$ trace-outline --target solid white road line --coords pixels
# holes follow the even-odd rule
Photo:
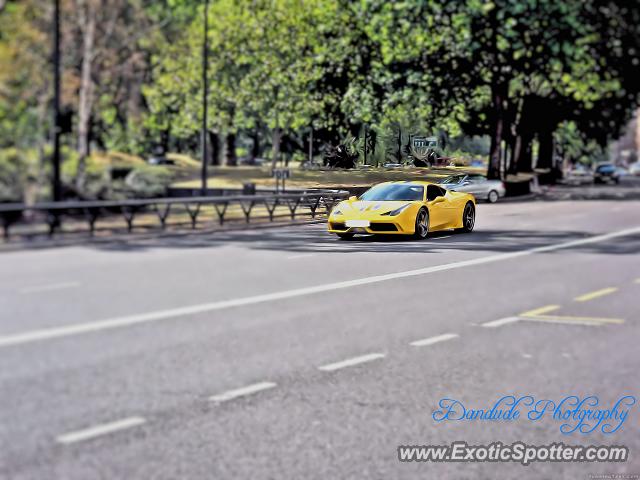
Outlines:
[[[51,284],[26,287],[19,290],[19,293],[24,294],[35,293],[49,291],[78,287],[81,285],[77,282],[65,282],[63,283]]]
[[[384,358],[386,355],[379,353],[374,353],[355,357],[338,362],[318,367],[319,370],[326,371],[333,371],[373,361],[379,359]]]
[[[530,255],[607,241],[615,238],[640,233],[640,227],[633,228],[587,238],[538,247],[512,252],[499,254],[401,272],[373,276],[350,280],[241,298],[220,301],[107,319],[25,332],[0,337],[0,347],[11,346],[54,338],[70,336],[145,323],[194,314],[299,297],[359,286],[424,275],[444,271],[504,261]]]
[[[411,346],[421,347],[431,345],[436,343],[445,341],[460,337],[458,334],[447,333],[449,334],[445,334],[415,341],[410,343]]]
[[[504,318],[488,322],[481,324],[482,327],[489,328],[493,328],[505,325],[511,323],[519,321],[521,319],[518,317],[506,317],[508,318]]]
[[[241,397],[250,395],[266,390],[273,388],[277,386],[275,383],[269,382],[260,382],[240,388],[232,390],[216,395],[209,397],[209,401],[218,402],[220,403]]]
[[[315,255],[314,253],[307,253],[303,254],[300,254],[288,256],[285,258],[288,260],[293,260],[298,259],[311,257]]]
[[[56,438],[57,442],[64,444],[70,444],[86,440],[92,439],[96,437],[138,426],[146,422],[145,418],[137,417],[130,417],[125,419],[108,423],[61,435]]]

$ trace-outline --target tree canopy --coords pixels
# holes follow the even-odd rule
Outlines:
[[[211,0],[208,18],[209,140],[213,146],[210,162],[236,164],[236,152],[250,144],[249,155],[276,158],[305,153],[313,130],[313,152],[352,141],[359,152],[382,161],[411,154],[409,134],[438,135],[444,138],[485,135],[490,139],[488,174],[493,177],[532,169],[535,150],[538,167],[553,168],[555,155],[580,142],[585,152],[616,137],[639,105],[640,0],[489,0],[407,0],[403,2],[328,0]],[[82,177],[82,159],[95,147],[145,155],[155,147],[194,154],[199,150],[202,115],[204,2],[192,0],[135,1],[62,0],[63,108],[72,129],[64,141],[79,152],[78,176]],[[4,2],[0,14],[0,148],[41,148],[51,136],[51,35],[52,7],[33,0]]]

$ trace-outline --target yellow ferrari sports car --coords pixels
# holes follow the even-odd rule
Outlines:
[[[350,238],[357,234],[379,234],[412,235],[420,239],[426,238],[431,231],[453,229],[463,232],[472,232],[475,223],[476,201],[472,194],[449,191],[436,184],[420,181],[399,181],[382,183],[374,186],[358,197],[353,196],[334,207],[328,219],[328,231],[342,238]]]

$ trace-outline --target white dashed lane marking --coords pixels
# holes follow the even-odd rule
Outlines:
[[[339,362],[333,363],[318,367],[321,371],[333,371],[349,367],[358,365],[386,357],[381,353],[373,353],[369,354],[351,358]]]
[[[50,291],[79,287],[81,283],[75,282],[60,282],[62,283],[49,284],[32,286],[23,288],[18,291],[22,294],[36,293]]]
[[[502,326],[507,324],[516,322],[520,320],[519,317],[506,317],[508,318],[504,318],[488,322],[481,324],[482,327],[489,328],[493,328]]]
[[[260,382],[236,389],[227,391],[226,392],[209,397],[209,400],[218,403],[224,402],[238,398],[255,394],[278,386],[272,382]]]
[[[447,333],[449,334],[444,334],[440,335],[415,341],[410,343],[411,346],[420,347],[432,345],[441,342],[453,339],[459,337],[459,335],[451,333]]]
[[[131,428],[144,424],[146,420],[140,417],[130,417],[121,420],[99,425],[85,429],[72,432],[58,436],[56,439],[58,443],[66,444],[70,444],[95,438],[101,436]]]

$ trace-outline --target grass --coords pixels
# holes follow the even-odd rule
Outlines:
[[[454,173],[485,173],[485,167],[466,167],[410,168],[388,169],[380,168],[345,170],[334,170],[330,169],[304,170],[297,164],[290,165],[291,178],[286,181],[287,187],[295,189],[366,187],[386,181],[415,180],[436,181]],[[271,165],[261,166],[209,167],[208,187],[213,188],[241,188],[244,183],[254,183],[260,188],[275,188],[275,180],[271,176]],[[172,172],[173,187],[186,188],[200,188],[200,161],[184,154],[170,153],[166,157],[173,161],[174,165],[162,167]],[[139,156],[116,152],[95,154],[94,159],[105,167],[133,167],[146,165],[145,160]],[[523,175],[509,176],[508,181],[529,180]]]
[[[360,186],[367,186],[386,181],[413,180],[435,181],[455,173],[468,172],[481,172],[482,169],[467,167],[385,169],[328,170],[305,170],[295,166],[291,166],[291,178],[287,180],[286,185],[291,188],[334,188]],[[237,167],[209,167],[208,185],[212,188],[241,188],[243,183],[249,182],[254,183],[259,187],[273,188],[276,182],[271,176],[271,166],[258,167],[252,166],[239,166]],[[190,188],[197,188],[201,185],[199,177],[175,183],[173,187]]]

